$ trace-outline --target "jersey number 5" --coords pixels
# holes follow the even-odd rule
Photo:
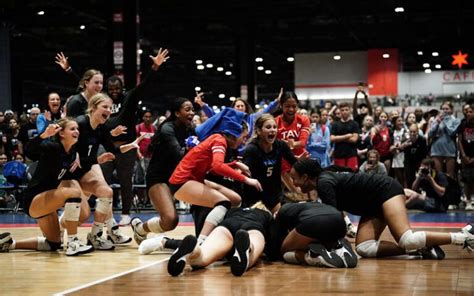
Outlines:
[[[273,170],[273,166],[267,168],[267,172],[266,176],[268,177],[272,176]]]

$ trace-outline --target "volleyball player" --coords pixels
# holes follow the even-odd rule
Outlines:
[[[453,233],[430,232],[424,231],[413,231],[408,220],[405,204],[406,198],[402,187],[394,178],[376,174],[358,174],[346,172],[342,173],[323,171],[318,162],[308,159],[301,159],[292,167],[291,174],[296,186],[300,187],[303,192],[307,192],[316,189],[319,197],[323,202],[340,210],[361,216],[356,237],[356,252],[363,257],[376,257],[393,256],[418,252],[426,259],[443,259],[445,255],[443,250],[438,246],[448,244],[463,245],[471,250],[474,246],[474,235],[468,231]],[[380,237],[387,225],[396,242],[381,241]]]
[[[77,237],[77,227],[79,222],[81,199],[81,189],[77,183],[72,183],[72,187],[58,187],[68,171],[74,171],[78,168],[77,155],[74,145],[78,142],[79,132],[78,124],[74,120],[62,119],[55,124],[50,124],[42,134],[33,139],[28,147],[34,153],[39,153],[39,159],[37,167],[23,197],[23,208],[28,215],[37,220],[44,237],[33,238],[14,242],[9,233],[0,234],[0,251],[6,251],[14,249],[29,249],[43,251],[55,251],[59,249],[61,244],[60,229],[58,221],[57,210],[64,207],[64,218],[68,236],[66,255],[71,256],[87,253],[93,250],[92,246],[84,245]],[[44,140],[55,135],[56,140]]]
[[[254,266],[264,251],[265,243],[269,238],[269,229],[272,218],[271,214],[267,211],[259,209],[241,208],[233,208],[228,211],[224,220],[211,232],[206,240],[199,247],[196,237],[192,235],[186,236],[179,247],[171,257],[168,263],[168,273],[174,277],[182,273],[187,262],[194,268],[203,268],[223,258],[234,249],[235,250],[230,263],[230,268],[233,275],[240,276],[244,274],[250,267]]]
[[[249,167],[252,177],[258,180],[261,184],[263,190],[260,192],[249,186],[244,186],[244,191],[243,202],[245,206],[249,206],[258,201],[262,201],[266,207],[274,213],[279,210],[282,197],[281,175],[282,165],[282,159],[286,160],[291,166],[296,162],[296,158],[288,146],[284,141],[277,139],[278,127],[273,116],[269,114],[264,114],[256,120],[254,129],[255,133],[254,137],[247,146],[244,153],[243,162]]]
[[[134,234],[134,238],[139,247],[140,254],[147,254],[161,249],[168,244],[173,242],[161,236],[153,237],[147,240],[146,239],[148,233],[161,233],[175,229],[178,223],[178,217],[174,203],[174,199],[169,187],[169,179],[179,162],[188,150],[184,140],[195,133],[191,127],[194,111],[192,102],[185,98],[178,98],[172,103],[170,116],[159,126],[154,136],[150,145],[152,152],[152,156],[146,174],[147,192],[151,202],[155,209],[160,215],[160,217],[154,217],[143,223],[140,219],[136,217],[132,219],[131,224]]]

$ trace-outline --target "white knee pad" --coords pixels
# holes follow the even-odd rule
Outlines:
[[[103,214],[108,214],[112,208],[112,198],[97,198],[96,203],[96,211]]]
[[[420,231],[414,232],[411,230],[407,230],[401,237],[398,243],[399,246],[409,252],[415,251],[422,248],[426,246],[426,234],[424,231]]]
[[[77,202],[77,200],[70,199],[66,200],[66,202],[64,206],[64,212],[63,216],[66,222],[67,221],[79,221],[81,204],[81,200],[79,197]]]
[[[216,226],[223,220],[228,210],[225,206],[221,205],[218,205],[213,208],[206,218],[205,222],[206,221]]]
[[[377,256],[378,249],[379,245],[380,242],[375,240],[368,240],[356,245],[356,252],[362,257],[369,258],[373,258]]]
[[[153,218],[152,218],[146,222],[148,227],[151,232],[156,233],[160,233],[164,232],[160,224],[160,218],[155,217]]]

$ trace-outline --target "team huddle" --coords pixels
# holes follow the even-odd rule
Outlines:
[[[134,217],[130,222],[139,253],[144,255],[159,251],[172,252],[168,265],[168,273],[174,277],[182,273],[187,263],[193,268],[203,268],[218,260],[229,259],[232,275],[241,276],[263,257],[269,260],[281,260],[287,263],[333,268],[355,268],[359,257],[370,258],[408,254],[425,259],[443,259],[445,255],[440,245],[456,244],[470,251],[474,249],[474,225],[469,224],[457,233],[412,231],[407,215],[405,191],[401,184],[392,177],[377,174],[355,173],[349,163],[327,166],[312,158],[305,149],[311,129],[308,117],[297,114],[298,99],[294,92],[283,92],[261,112],[252,113],[246,101],[237,99],[231,108],[226,108],[216,114],[207,109],[208,119],[197,127],[193,127],[194,103],[186,98],[178,98],[169,105],[170,114],[158,127],[149,145],[150,159],[145,175],[147,195],[159,215],[146,221]],[[0,251],[27,249],[56,252],[64,244],[68,256],[81,255],[95,250],[113,250],[116,244],[131,243],[131,238],[123,234],[113,218],[112,203],[113,191],[106,181],[100,165],[137,150],[145,135],[126,139],[127,127],[134,124],[134,116],[138,102],[160,66],[168,59],[168,51],[160,51],[151,58],[153,65],[149,76],[127,95],[127,99],[117,116],[110,119],[113,101],[107,95],[98,91],[92,95],[97,73],[92,72],[82,78],[83,92],[67,102],[67,117],[52,122],[25,148],[25,155],[39,163],[23,197],[23,211],[36,220],[42,232],[42,237],[15,241],[10,233],[0,234]],[[175,199],[190,204],[196,232],[178,241],[163,234],[178,227],[179,218],[175,205]],[[78,238],[77,227],[92,215],[88,199],[95,195],[93,222],[85,244]],[[355,251],[347,239],[349,221],[346,213],[361,216],[355,235]],[[387,226],[395,242],[379,239]],[[194,101],[203,108],[207,108],[199,94]],[[269,114],[280,106],[283,113],[276,117]],[[286,198],[292,195],[302,197],[297,201]],[[100,146],[104,147],[105,153],[99,153]],[[68,241],[63,241],[65,231]]]

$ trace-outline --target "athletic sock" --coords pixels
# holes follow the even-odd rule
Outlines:
[[[102,232],[102,228],[103,230],[104,223],[100,222],[98,222],[94,221],[92,226],[91,233],[92,235],[97,236],[98,233]]]
[[[466,235],[465,234],[461,232],[456,232],[458,233],[450,233],[451,237],[451,244],[458,245],[463,245],[466,239]]]

